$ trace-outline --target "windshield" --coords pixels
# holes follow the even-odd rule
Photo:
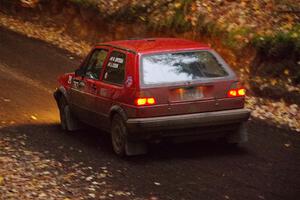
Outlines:
[[[204,78],[210,78],[223,77],[229,75],[218,61],[216,57],[211,53],[207,51],[196,51],[194,52],[165,53],[164,54],[148,55],[142,57],[141,67],[142,75],[141,79],[143,84],[149,85],[150,84],[154,84],[169,83],[190,81],[203,79]]]

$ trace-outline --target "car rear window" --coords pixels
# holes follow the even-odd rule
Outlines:
[[[117,51],[113,51],[110,55],[109,60],[106,66],[103,80],[110,83],[115,84],[122,85],[124,81],[125,73],[125,58],[126,58],[125,54]]]
[[[142,57],[141,66],[141,79],[143,84],[147,85],[152,84],[156,84],[169,83],[191,81],[206,78],[211,78],[224,77],[228,75],[228,74],[222,65],[212,53],[208,51],[197,51],[193,52],[185,52],[167,53],[151,55],[146,55]]]

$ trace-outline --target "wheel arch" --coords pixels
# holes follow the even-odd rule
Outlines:
[[[117,114],[121,116],[125,123],[125,120],[126,122],[128,118],[126,112],[122,107],[118,105],[114,105],[114,107],[113,105],[110,111],[109,117],[110,121],[111,122],[114,116],[115,115]]]
[[[59,86],[61,87],[57,88],[53,95],[58,105],[59,101],[59,99],[62,97],[64,97],[68,103],[67,93],[66,90],[63,86]]]

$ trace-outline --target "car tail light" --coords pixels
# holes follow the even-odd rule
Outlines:
[[[152,105],[156,103],[155,99],[153,98],[147,98],[147,104]]]
[[[246,92],[246,89],[244,88],[240,88],[236,89],[230,89],[227,94],[229,98],[230,97],[241,97],[245,96]]]
[[[138,98],[135,100],[135,104],[138,106],[151,105],[152,105],[156,104],[156,102],[155,98],[151,97],[149,98]]]

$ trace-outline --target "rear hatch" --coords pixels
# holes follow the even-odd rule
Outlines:
[[[234,74],[219,55],[212,51],[204,50],[200,51],[195,51],[155,54],[142,56],[140,64],[140,73],[141,95],[147,97],[152,97],[156,99],[156,104],[145,108],[141,110],[141,115],[145,117],[196,113],[239,108],[243,107],[243,98],[227,98],[227,92],[238,83]]]

